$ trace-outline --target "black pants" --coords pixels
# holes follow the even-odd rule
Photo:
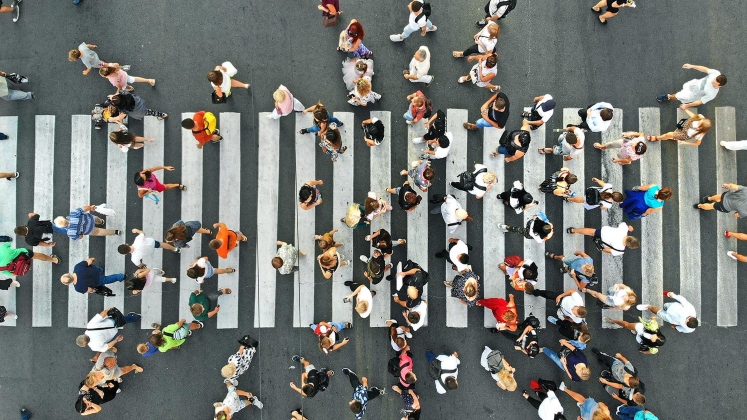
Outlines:
[[[559,319],[556,324],[561,335],[565,337],[570,340],[577,340],[579,332],[572,326],[577,325],[572,322],[564,319]]]
[[[479,46],[477,44],[473,44],[473,45],[469,47],[463,51],[463,56],[466,57],[472,54],[481,54],[479,50]]]
[[[350,290],[354,292],[361,284],[356,282],[351,282],[350,287],[349,285]]]
[[[351,386],[355,390],[357,387],[363,385],[359,379],[355,373],[351,371],[343,371],[349,378]],[[369,401],[378,397],[381,393],[379,389],[367,389],[367,396]]]
[[[538,397],[539,395],[539,400],[534,398],[530,396],[526,399],[535,409],[539,409],[540,406],[542,401],[546,398],[547,398],[547,394],[543,392],[537,392]]]
[[[456,189],[467,192],[471,191],[471,189],[467,189],[461,182],[451,182],[451,186],[455,188]]]
[[[580,124],[573,126],[578,127],[586,130],[590,130],[590,129],[586,121],[587,117],[588,106],[587,108],[583,108],[578,111],[578,114],[582,121]]]
[[[602,365],[606,366],[608,370],[610,370],[614,361],[617,360],[616,358],[607,354],[603,352],[600,352],[597,356],[597,361]]]
[[[531,293],[534,296],[542,297],[548,300],[550,300],[555,301],[562,293],[563,292],[558,292],[546,290],[542,290],[536,289]]]

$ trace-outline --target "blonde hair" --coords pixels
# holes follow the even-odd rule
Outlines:
[[[229,378],[235,375],[236,371],[236,366],[232,363],[226,365],[221,368],[221,373],[222,377],[227,378]]]
[[[76,49],[73,49],[69,51],[68,56],[69,61],[77,61],[81,56],[82,55],[80,51]]]
[[[498,378],[499,382],[505,386],[507,391],[513,392],[517,389],[517,384],[514,378],[512,373],[505,368],[498,373]]]
[[[194,316],[198,316],[202,314],[205,310],[204,306],[200,303],[196,303],[192,305],[191,304],[190,311]]]
[[[89,372],[89,373],[85,378],[84,383],[87,387],[91,388],[95,386],[98,381],[96,379],[96,372]]]
[[[142,343],[137,345],[137,352],[142,355],[143,354],[145,354],[148,350],[148,345],[144,343]]]
[[[57,227],[61,228],[65,228],[67,224],[67,219],[63,216],[59,216],[54,219],[54,223]]]
[[[488,33],[490,34],[490,38],[497,38],[500,34],[500,27],[497,23],[493,22],[491,22],[488,26]]]
[[[67,274],[63,274],[60,278],[61,283],[62,281],[62,284],[69,285],[74,281],[73,277],[71,273],[65,273]]]
[[[358,313],[360,314],[365,313],[368,309],[369,305],[367,301],[358,301],[355,308]]]
[[[593,414],[591,419],[594,420],[611,420],[611,419],[610,415],[609,415],[603,411],[602,410],[600,406]]]
[[[712,125],[712,121],[708,118],[702,117],[703,118],[699,118],[695,119],[699,122],[699,124],[696,130],[697,134],[703,134],[707,132],[711,129]]]
[[[367,79],[363,78],[357,80],[356,85],[356,89],[361,96],[365,96],[368,95],[371,91],[371,84]]]
[[[488,173],[483,174],[482,179],[486,184],[491,184],[495,182],[496,180],[496,175],[493,173],[488,172]]]
[[[281,89],[277,89],[273,94],[273,98],[275,102],[281,102],[285,101],[286,97],[286,93]]]
[[[594,274],[595,271],[594,266],[595,265],[591,264],[587,263],[587,264],[582,265],[582,271],[586,276],[590,276]]]
[[[637,296],[635,292],[631,290],[629,290],[626,299],[626,303],[629,305],[633,305],[635,304],[637,300]]]

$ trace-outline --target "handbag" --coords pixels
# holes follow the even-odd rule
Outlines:
[[[116,296],[111,289],[105,286],[97,286],[95,289],[95,293],[102,296],[109,297]]]
[[[338,48],[342,51],[347,52],[349,52],[352,47],[352,45],[347,39],[347,28],[340,33],[338,44]]]
[[[0,271],[7,271],[11,272],[15,276],[22,276],[26,274],[30,270],[31,264],[31,260],[26,252],[20,254],[16,257],[7,265],[3,267],[0,267]]]
[[[677,122],[676,127],[678,129],[683,130],[686,122],[689,119],[685,118],[682,118],[684,119],[681,119]]]
[[[222,104],[226,103],[228,97],[229,96],[224,93],[222,94],[224,95],[219,97],[215,91],[214,89],[211,93],[212,103],[215,104]]]
[[[117,328],[124,326],[126,323],[125,317],[121,312],[120,310],[114,307],[107,312],[107,316],[113,319],[114,321],[114,326]]]
[[[337,25],[339,22],[339,15],[333,5],[328,5],[329,13],[325,13],[323,17],[323,26],[328,27]]]

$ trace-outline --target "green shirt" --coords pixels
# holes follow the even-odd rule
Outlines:
[[[180,346],[182,344],[186,341],[186,336],[186,332],[180,331],[177,333],[178,330],[180,330],[178,323],[174,323],[165,327],[162,331],[164,336],[165,344],[157,349],[161,352],[165,352],[169,350],[174,347]],[[185,338],[179,339],[174,339],[173,337],[169,337],[166,333],[179,336],[184,336]],[[188,328],[185,324],[181,329],[187,328],[188,332]]]
[[[26,253],[29,251],[24,248],[12,248],[10,242],[5,242],[0,245],[0,267],[6,266],[12,262],[16,257],[22,253]],[[14,274],[6,270],[7,271],[0,271],[0,275],[8,277],[14,276]]]
[[[204,310],[201,315],[193,315],[194,319],[198,321],[205,321],[209,318],[208,313],[213,309],[210,301],[204,293],[196,294],[192,292],[189,298],[189,305],[190,309],[193,304],[200,304],[203,306]]]

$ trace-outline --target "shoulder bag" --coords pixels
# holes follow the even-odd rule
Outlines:
[[[325,13],[323,17],[323,26],[328,27],[337,25],[339,22],[339,15],[337,11],[333,5],[328,5],[329,12]]]

